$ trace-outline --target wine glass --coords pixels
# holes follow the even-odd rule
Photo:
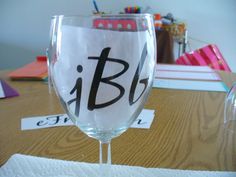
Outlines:
[[[236,82],[235,82],[228,93],[225,100],[224,118],[224,125],[226,129],[232,132],[236,132]]]
[[[111,164],[110,141],[114,138],[126,131],[135,120],[142,110],[152,86],[156,54],[156,45],[154,28],[152,15],[148,14],[124,14],[122,15],[110,15],[90,16],[86,17],[82,16],[56,16],[52,18],[51,27],[50,44],[48,50],[48,55],[50,62],[49,71],[53,86],[62,105],[68,115],[73,122],[79,129],[90,137],[97,139],[100,143],[99,160],[100,164]]]

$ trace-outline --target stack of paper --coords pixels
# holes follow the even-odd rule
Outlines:
[[[47,66],[47,60],[46,56],[38,56],[35,61],[20,68],[14,71],[9,74],[9,77],[14,80],[44,80],[46,79],[48,75]]]
[[[228,91],[228,87],[221,81],[221,79],[217,73],[209,67],[207,66],[200,66],[174,65],[158,64],[156,67],[155,79],[154,82],[153,87],[163,88],[176,89],[190,90],[211,91],[215,91],[226,92]]]

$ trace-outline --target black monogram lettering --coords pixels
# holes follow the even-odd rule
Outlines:
[[[103,49],[99,57],[95,56],[88,57],[89,60],[98,60],[94,74],[89,94],[87,109],[91,111],[95,109],[103,108],[113,104],[117,102],[124,95],[125,91],[124,87],[116,82],[112,81],[115,79],[119,77],[127,71],[129,67],[129,64],[125,61],[120,59],[110,58],[108,57],[111,49],[112,48],[108,47]],[[145,78],[140,80],[140,76],[145,60],[147,56],[147,43],[145,43],[144,48],[143,48],[140,61],[138,65],[131,84],[129,95],[129,104],[132,105],[138,101],[140,99],[147,87],[149,78]],[[119,90],[119,94],[115,97],[108,101],[103,103],[96,103],[97,94],[98,94],[99,87],[101,83],[107,84],[112,86],[118,89]],[[82,79],[80,76],[76,81],[75,85],[71,91],[70,92],[71,95],[75,93],[76,91],[76,96],[75,98],[68,101],[68,105],[73,104],[71,103],[76,102],[75,105],[75,114],[78,118],[79,115],[81,98],[82,90]],[[103,77],[103,72],[105,68],[106,64],[106,62],[110,62],[117,63],[123,65],[123,69],[119,72],[107,77]],[[134,100],[135,91],[138,84],[143,84],[144,86],[143,90],[142,91],[138,97]],[[78,73],[81,73],[83,71],[83,67],[80,65],[78,65],[77,68]],[[44,122],[39,122],[40,125]]]
[[[82,89],[82,78],[79,77],[76,81],[76,83],[74,87],[70,92],[71,96],[76,90],[76,98],[73,99],[67,102],[68,104],[69,105],[74,102],[76,101],[75,110],[75,115],[78,116],[79,116],[80,106],[81,97]],[[83,70],[83,67],[80,65],[77,66],[77,70],[80,74]]]
[[[146,89],[146,88],[148,84],[148,78],[142,79],[139,81],[139,83],[144,84],[144,88],[138,98],[134,101],[134,96],[135,92],[142,69],[147,55],[147,43],[145,43],[141,56],[141,58],[135,73],[131,86],[129,96],[129,104],[132,105],[138,101]]]
[[[108,58],[109,53],[111,49],[111,48],[107,47],[109,48],[104,48],[101,53],[100,57],[88,57],[88,59],[94,59],[98,60],[93,79],[90,91],[88,103],[88,109],[91,110],[98,108],[102,108],[110,105],[115,103],[116,102],[124,95],[125,91],[125,90],[122,86],[117,83],[112,81],[114,79],[120,76],[128,70],[129,66],[130,65],[126,62],[122,60],[113,58]],[[101,82],[107,84],[111,85],[117,88],[120,92],[118,96],[107,102],[99,104],[96,104],[96,99],[99,86]],[[124,67],[122,71],[111,76],[103,78],[102,75],[107,61],[118,63],[123,65]]]

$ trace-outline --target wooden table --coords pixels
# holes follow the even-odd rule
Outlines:
[[[159,89],[154,88],[146,105],[147,108],[156,110],[155,118],[150,129],[130,129],[120,136],[112,141],[112,162],[115,164],[150,167],[159,167],[183,169],[216,170],[227,170],[236,171],[236,135],[225,130],[223,126],[224,99],[227,93],[215,92],[206,92],[177,90]],[[4,79],[13,87],[19,91],[20,96],[12,98],[0,100],[0,165],[6,162],[10,156],[16,153],[70,160],[88,162],[98,162],[98,153],[99,145],[97,141],[88,137],[77,128],[73,126],[23,131],[20,130],[21,122],[21,118],[25,117],[63,113],[63,111],[57,98],[54,94],[49,95],[47,85],[39,81],[10,81],[6,76],[6,72],[0,72],[0,76]],[[236,79],[235,75],[221,72],[221,75],[228,86]]]

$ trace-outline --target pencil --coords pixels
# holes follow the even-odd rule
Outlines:
[[[97,4],[95,0],[93,0],[93,4],[95,9],[97,12],[98,14],[99,12],[99,10]]]

